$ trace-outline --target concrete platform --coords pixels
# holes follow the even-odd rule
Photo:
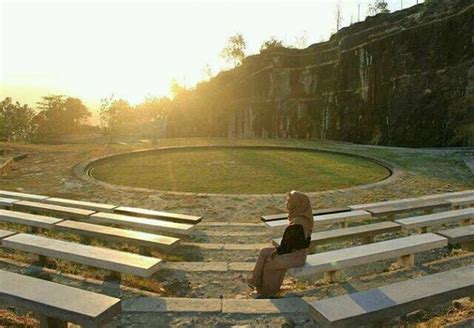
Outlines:
[[[453,222],[462,221],[466,221],[474,219],[474,208],[467,208],[465,209],[455,210],[436,213],[427,215],[417,216],[401,219],[395,220],[395,222],[401,225],[403,229],[417,229],[429,227],[443,224]]]
[[[179,223],[188,224],[196,224],[202,221],[202,217],[189,215],[179,214],[139,208],[121,206],[114,209],[115,213],[134,216],[150,218]]]
[[[40,202],[47,199],[48,197],[46,196],[30,194],[1,190],[0,191],[0,197],[17,199],[18,200],[23,200]]]
[[[21,211],[34,213],[43,215],[56,216],[64,218],[76,219],[80,220],[83,219],[87,219],[93,214],[97,212],[81,209],[49,204],[35,202],[25,201],[20,201],[13,204],[13,210],[17,211]]]
[[[0,221],[29,226],[32,227],[47,229],[53,229],[55,224],[56,224],[61,222],[65,220],[46,216],[37,215],[26,213],[14,211],[4,210],[0,210]]]
[[[17,232],[10,231],[4,230],[0,230],[0,243],[1,245],[1,240],[10,236],[12,236],[16,234]]]
[[[351,208],[347,207],[333,207],[335,208],[330,208],[313,210],[313,215],[318,215],[331,214],[345,212],[351,211]],[[264,222],[271,221],[279,220],[283,220],[288,218],[288,213],[279,213],[281,214],[267,215],[261,216],[261,220]]]
[[[13,208],[12,207],[14,203],[19,201],[18,199],[4,198],[0,197],[0,208],[7,209]]]
[[[63,206],[84,209],[99,212],[113,212],[114,207],[115,208],[119,206],[114,205],[90,202],[59,198],[49,198],[45,200],[44,199],[44,203]]]
[[[355,210],[351,211],[339,213],[329,214],[314,216],[314,227],[336,224],[340,224],[344,226],[349,222],[369,220],[372,217],[370,213],[362,210]],[[288,224],[288,220],[286,219],[284,220],[278,220],[265,222],[265,226],[272,228],[280,228],[284,229]]]
[[[400,204],[395,204],[384,206],[380,206],[369,208],[365,210],[371,213],[375,216],[388,216],[391,218],[397,214],[416,211],[421,211],[430,212],[436,209],[445,207],[447,208],[452,205],[446,200],[442,199],[431,199],[429,200],[421,200],[419,201]]]

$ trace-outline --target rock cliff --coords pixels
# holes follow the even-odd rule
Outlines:
[[[221,73],[210,81],[200,84],[194,89],[176,98],[168,123],[168,136],[222,136],[244,138],[254,137],[332,139],[360,143],[403,146],[473,146],[474,141],[474,3],[470,0],[433,0],[427,3],[389,14],[379,14],[341,30],[328,41],[312,45],[305,49],[273,49],[246,58],[241,67]]]

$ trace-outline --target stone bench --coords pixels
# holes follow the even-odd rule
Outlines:
[[[121,300],[119,299],[43,280],[9,272],[4,271],[0,271],[0,302],[2,305],[9,306],[32,312],[40,316],[41,327],[67,328],[67,322],[71,322],[86,327],[100,327],[111,321],[113,317],[121,313]]]
[[[474,196],[474,190],[463,190],[465,191],[451,192],[439,194],[428,195],[419,197],[419,198],[424,200],[435,199],[447,199],[464,197],[469,196]]]
[[[354,210],[354,211],[314,216],[314,227],[327,225],[338,224],[342,227],[346,227],[348,222],[354,222],[367,220],[371,218],[371,214],[365,211],[359,210]],[[283,220],[268,221],[264,223],[266,226],[272,228],[285,228],[288,224],[288,220],[287,219]]]
[[[372,224],[362,225],[354,227],[340,229],[336,229],[318,232],[312,234],[310,248],[314,252],[314,248],[318,245],[350,239],[363,239],[364,244],[372,243],[376,235],[387,233],[397,232],[401,230],[401,225],[389,221],[387,222],[383,222]],[[280,245],[282,238],[272,239],[273,245],[277,247]]]
[[[432,199],[428,200],[419,200],[415,202],[410,202],[398,204],[394,204],[390,205],[367,208],[365,210],[369,212],[374,216],[386,216],[390,221],[394,219],[395,215],[402,213],[417,211],[422,211],[426,214],[432,213],[434,209],[443,208],[448,208],[452,205],[446,200],[442,199]]]
[[[0,221],[5,222],[16,224],[23,225],[30,227],[32,232],[36,232],[38,228],[39,229],[47,229],[49,230],[54,228],[54,225],[65,220],[62,219],[25,213],[7,210],[0,210]]]
[[[473,207],[474,205],[474,196],[467,196],[469,197],[456,198],[452,199],[448,199],[448,202],[450,202],[453,209],[458,209],[468,207]]]
[[[118,214],[122,214],[126,215],[156,219],[178,223],[189,224],[196,224],[202,221],[202,217],[180,214],[159,211],[139,208],[120,206],[116,208],[115,207],[114,212]]]
[[[98,203],[82,201],[73,200],[60,198],[49,198],[45,200],[44,199],[44,203],[63,206],[67,207],[71,207],[88,210],[99,212],[113,212],[114,208],[119,207],[116,205]]]
[[[438,234],[448,239],[448,244],[453,245],[460,244],[462,248],[467,251],[474,251],[474,225],[467,226],[459,227],[452,229],[435,232]]]
[[[97,212],[93,211],[68,207],[28,201],[18,201],[13,204],[13,210],[19,211],[30,212],[36,214],[42,214],[46,215],[63,217],[72,219],[76,219],[80,220],[83,219],[87,219],[93,214]]]
[[[30,194],[16,192],[0,190],[0,197],[7,198],[14,198],[12,199],[31,201],[40,202],[45,200],[49,197],[46,196]]]
[[[472,296],[474,292],[474,265],[462,268],[387,285],[382,287],[317,301],[310,303],[310,312],[322,328],[356,327],[372,325],[379,327],[391,327],[389,323],[390,319],[407,314],[414,311],[468,296]]]
[[[1,230],[0,228],[0,243],[1,245],[1,241],[5,238],[9,237],[16,234],[16,232],[9,231],[5,230]]]
[[[415,254],[421,252],[447,246],[447,239],[438,235],[429,232],[428,234],[416,235],[385,241],[326,252],[308,255],[304,267],[290,269],[289,273],[294,276],[306,276],[320,273],[324,273],[327,281],[340,281],[340,270],[360,265],[393,258],[398,258],[398,263],[402,266],[406,267],[413,266],[415,262]]]
[[[426,215],[418,216],[395,220],[395,222],[401,225],[403,229],[418,229],[422,233],[427,232],[429,227],[454,222],[460,221],[464,224],[470,224],[470,222],[474,217],[474,208],[468,208],[466,209],[455,210]]]
[[[333,208],[321,209],[313,210],[313,216],[318,215],[331,214],[345,212],[351,211],[351,208],[347,207],[337,207]],[[279,213],[281,214],[267,215],[261,216],[261,219],[263,222],[287,219],[288,217],[288,213]]]
[[[19,200],[8,198],[4,198],[0,197],[0,209],[10,209],[12,208],[14,203],[19,201]]]
[[[178,244],[179,240],[178,238],[171,237],[153,234],[110,227],[86,223],[67,220],[54,225],[55,230],[78,234],[82,236],[81,241],[86,244],[90,244],[90,238],[94,238],[114,242],[128,243],[140,246],[140,254],[149,256],[152,249],[169,250],[173,248]]]
[[[159,259],[103,248],[63,241],[48,238],[34,235],[19,233],[2,240],[2,246],[8,248],[31,253],[39,256],[40,262],[44,262],[48,256],[50,257],[108,270],[118,276],[122,273],[134,275],[141,277],[149,277],[155,273],[159,268],[161,260]]]
[[[125,215],[110,213],[97,213],[90,216],[90,217],[86,222],[101,224],[109,224],[121,227],[127,227],[154,232],[164,232],[179,235],[188,235],[195,227],[195,225],[187,224],[177,223],[155,219],[150,219]]]

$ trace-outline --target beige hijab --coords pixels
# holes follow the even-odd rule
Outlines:
[[[312,210],[309,198],[304,194],[300,192],[296,191],[292,191],[287,194],[288,198],[287,201],[288,217],[290,224],[298,224],[302,225],[307,238],[311,235],[314,223]]]

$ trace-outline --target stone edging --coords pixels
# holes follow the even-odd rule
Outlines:
[[[374,188],[391,183],[404,175],[404,172],[393,163],[374,157],[347,152],[339,150],[335,151],[319,148],[300,147],[300,148],[280,146],[239,146],[218,145],[214,146],[183,146],[154,148],[139,150],[124,153],[114,154],[92,159],[74,166],[74,171],[77,176],[85,181],[99,185],[106,188],[115,190],[119,189],[124,191],[133,192],[159,193],[168,195],[181,196],[241,197],[245,198],[250,197],[284,197],[286,194],[273,193],[275,194],[227,194],[205,193],[179,192],[127,186],[117,185],[97,180],[88,174],[92,168],[113,158],[126,157],[135,155],[160,151],[164,152],[168,151],[202,149],[220,149],[224,148],[249,149],[276,150],[309,151],[350,156],[368,160],[384,167],[390,172],[389,176],[379,181],[373,183],[340,189],[312,192],[305,192],[310,196],[315,196],[332,193]]]

